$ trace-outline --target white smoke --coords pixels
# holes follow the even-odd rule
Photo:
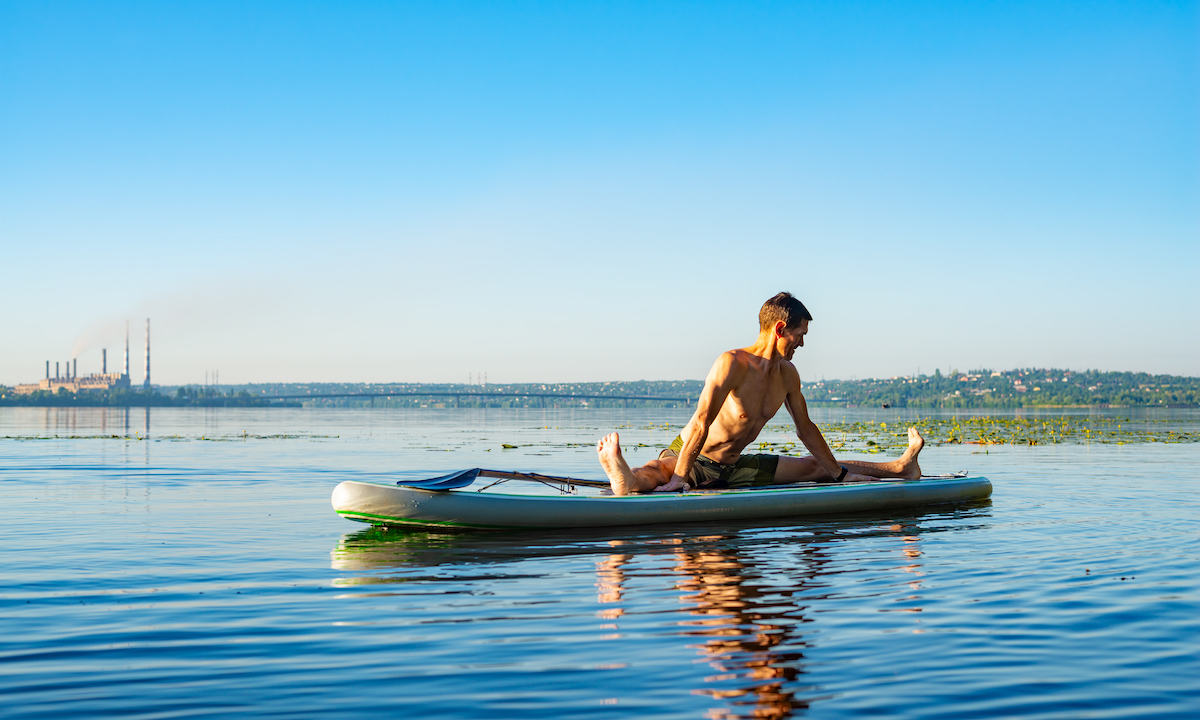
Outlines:
[[[81,333],[74,342],[71,351],[71,357],[76,360],[85,352],[94,348],[108,347],[124,349],[126,321],[122,319],[107,319],[91,326]]]

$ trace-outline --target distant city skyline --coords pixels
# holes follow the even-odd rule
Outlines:
[[[796,363],[804,380],[903,376],[922,371],[1050,367],[1200,375],[1200,41],[1200,3],[806,4],[698,3],[528,5],[207,3],[196,5],[0,2],[0,226],[6,276],[0,286],[0,384],[38,382],[47,361],[77,359],[80,375],[100,371],[102,348],[123,349],[125,326],[154,318],[154,383],[199,383],[217,367],[226,385],[259,382],[460,382],[486,371],[491,383],[701,379],[719,352],[753,342],[759,305],[779,289],[795,292],[816,317]]]

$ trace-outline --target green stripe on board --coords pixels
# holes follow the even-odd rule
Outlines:
[[[351,511],[339,511],[338,514],[348,519],[366,522],[371,522],[376,520],[405,525],[436,526],[456,527],[478,529],[503,529],[508,530],[527,529],[520,526],[484,525],[453,522],[449,521],[415,520]]]

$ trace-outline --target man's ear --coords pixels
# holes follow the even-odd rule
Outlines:
[[[774,328],[774,335],[780,338],[787,327],[785,321],[780,320],[775,323]]]

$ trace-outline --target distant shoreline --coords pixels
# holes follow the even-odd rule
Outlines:
[[[383,383],[268,383],[210,386],[194,385],[155,387],[151,389],[17,394],[0,385],[0,406],[64,407],[223,407],[532,408],[599,408],[603,407],[692,408],[704,385],[701,380],[568,383],[474,384]],[[1200,378],[1134,373],[1041,369],[1005,371],[975,370],[968,372],[856,380],[821,380],[805,382],[802,389],[809,406],[825,408],[965,409],[1101,409],[1157,407],[1179,409],[1200,408]]]

